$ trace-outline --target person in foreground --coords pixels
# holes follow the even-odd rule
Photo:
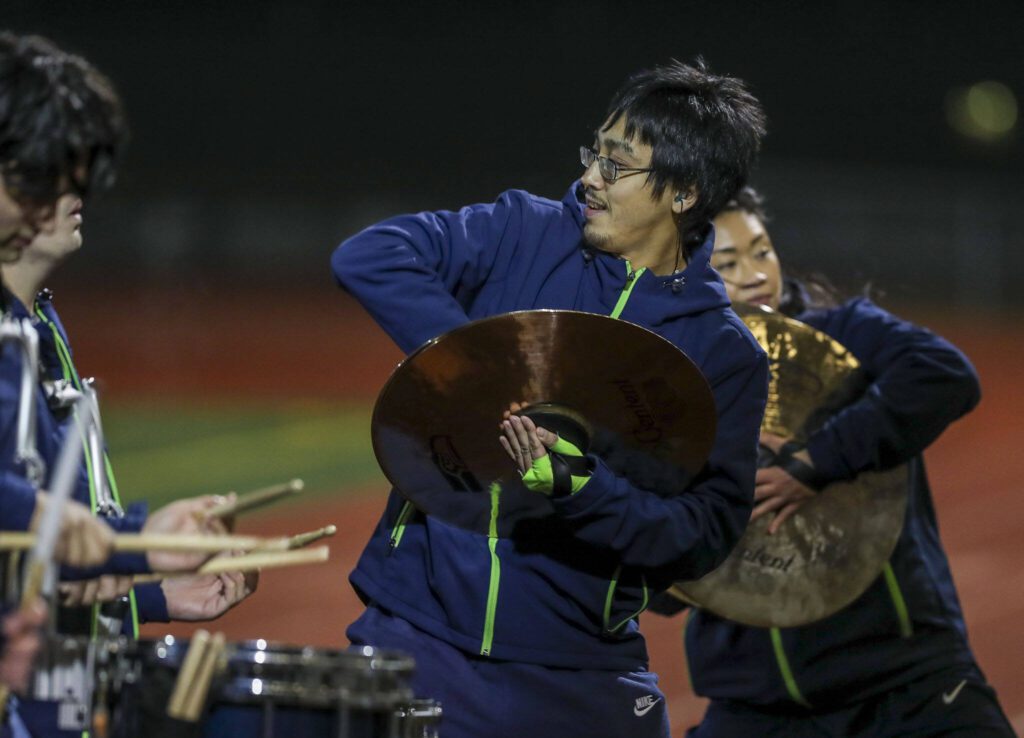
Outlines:
[[[590,146],[579,150],[585,171],[559,202],[512,189],[492,203],[396,217],[371,227],[344,242],[333,254],[332,269],[341,287],[353,294],[405,352],[472,320],[518,310],[556,308],[604,314],[651,329],[684,351],[707,377],[718,409],[717,429],[707,466],[685,487],[656,493],[636,486],[593,455],[568,489],[546,483],[537,472],[557,438],[514,416],[495,418],[495,443],[505,444],[531,490],[550,496],[562,535],[521,542],[462,530],[421,513],[396,490],[349,580],[368,607],[346,633],[353,644],[399,649],[415,656],[415,692],[443,703],[445,736],[667,736],[667,712],[636,621],[652,594],[679,577],[699,577],[723,560],[744,530],[751,509],[758,433],[767,390],[767,358],[730,308],[722,282],[709,265],[712,244],[710,219],[747,179],[765,129],[761,106],[738,79],[714,74],[700,61],[691,66],[676,62],[632,75],[614,96]]]
[[[925,329],[895,317],[862,296],[836,305],[829,288],[785,277],[767,231],[760,197],[747,187],[715,220],[715,250],[711,261],[722,277],[732,302],[767,305],[835,338],[858,359],[870,382],[862,396],[827,419],[794,456],[803,461],[796,478],[778,465],[758,470],[753,517],[774,514],[771,533],[828,482],[852,478],[860,472],[908,464],[907,513],[896,549],[876,581],[853,603],[832,616],[801,628],[765,629],[743,626],[702,610],[693,610],[685,630],[685,645],[694,691],[712,700],[702,722],[687,734],[693,738],[849,736],[1010,737],[1014,734],[970,650],[960,606],[940,537],[921,453],[954,421],[975,407],[981,397],[978,377],[966,357],[953,345]],[[787,439],[765,436],[761,442],[777,453]]]
[[[4,197],[0,202],[0,236],[9,230],[8,251],[3,253],[1,302],[5,314],[33,326],[38,334],[40,369],[33,400],[35,407],[35,445],[46,472],[44,484],[51,481],[59,452],[69,434],[83,432],[73,401],[86,389],[74,365],[68,340],[43,283],[66,258],[81,246],[82,211],[87,193],[112,182],[116,155],[125,137],[120,102],[108,80],[81,58],[65,53],[43,38],[0,34],[0,99],[10,103],[2,109],[11,114],[0,122],[5,140]],[[207,556],[159,552],[110,556],[113,532],[200,533],[226,532],[221,522],[201,523],[196,515],[217,501],[210,496],[174,502],[147,516],[142,505],[122,513],[110,462],[104,452],[100,469],[83,453],[71,499],[64,512],[64,530],[73,534],[57,553],[62,560],[91,569],[62,570],[60,591],[63,608],[56,613],[59,636],[137,634],[138,620],[206,620],[220,615],[253,591],[257,578],[239,573],[172,578],[132,589],[133,574],[157,570],[188,571],[200,565]],[[1,529],[34,529],[48,502],[48,494],[29,479],[15,449],[23,356],[11,346],[5,346],[0,358],[0,468],[3,474]],[[27,680],[28,655],[37,645],[37,608],[4,619],[12,640],[2,659],[12,686],[21,688]],[[82,729],[64,726],[56,701],[32,700],[21,702],[3,730],[36,736],[81,735]]]
[[[65,54],[43,38],[0,32],[0,264],[14,263],[37,234],[52,229],[56,201],[65,192],[103,189],[111,181],[113,156],[120,139],[116,108],[108,107],[109,99],[103,94],[105,80],[80,59]],[[31,667],[40,644],[39,630],[47,614],[41,598],[14,612],[5,612],[12,603],[0,602],[0,686],[22,690],[28,683]],[[61,562],[78,566],[95,566],[107,561],[113,549],[112,529],[94,518],[83,505],[69,503],[63,512],[56,557]],[[11,454],[0,457],[0,530],[34,530],[47,503],[47,494],[26,481],[24,465]],[[20,348],[6,341],[0,350],[0,361],[6,364],[9,358],[20,366]],[[1,431],[5,450],[9,431],[13,453],[14,425]],[[5,397],[3,407],[5,413],[18,406]],[[0,713],[6,712],[5,724],[14,718],[2,703]],[[7,302],[0,298],[0,310],[7,318]],[[17,372],[12,389],[17,398]]]

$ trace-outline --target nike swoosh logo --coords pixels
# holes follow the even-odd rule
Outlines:
[[[962,680],[951,692],[942,694],[942,699],[945,705],[949,705],[953,703],[966,684],[966,680]]]
[[[641,708],[634,707],[634,714],[639,717],[641,717],[645,715],[654,707],[660,702],[660,698],[653,702],[641,709]]]

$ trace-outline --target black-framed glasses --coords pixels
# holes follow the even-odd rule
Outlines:
[[[580,146],[580,162],[587,170],[596,161],[598,165],[598,170],[602,178],[609,184],[613,183],[622,176],[629,176],[637,173],[654,171],[654,168],[646,168],[624,167],[607,157],[601,156],[591,148],[586,146]]]

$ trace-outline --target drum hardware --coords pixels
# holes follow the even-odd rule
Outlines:
[[[274,644],[261,640],[216,645],[216,637],[199,630],[191,643],[168,636],[157,641],[109,642],[107,658],[96,662],[110,666],[96,677],[95,697],[105,695],[106,707],[97,704],[94,714],[107,722],[110,738],[127,738],[136,736],[193,735],[211,738],[305,736],[312,738],[436,738],[442,708],[429,700],[414,700],[408,681],[414,666],[410,656],[366,647],[341,651]]]
[[[42,379],[40,381],[48,407],[55,412],[60,412],[69,409],[81,395],[70,380],[61,378],[56,380]]]
[[[433,700],[425,699],[418,699],[398,708],[396,715],[400,728],[397,738],[438,738],[440,725],[443,717],[442,705]]]
[[[125,513],[112,492],[106,470],[106,447],[94,378],[82,379],[82,390],[92,409],[93,421],[86,426],[86,446],[94,483],[97,514],[112,518],[122,518]]]
[[[42,485],[46,474],[45,464],[35,446],[36,422],[35,391],[39,367],[39,343],[38,334],[28,319],[18,319],[4,314],[0,320],[0,345],[11,341],[17,345],[22,354],[15,459],[16,463],[24,464],[26,479],[37,488]]]

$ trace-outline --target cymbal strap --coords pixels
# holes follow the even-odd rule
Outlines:
[[[553,488],[552,497],[564,497],[573,493],[573,477],[590,477],[590,471],[587,456],[568,456],[549,449],[553,480]]]
[[[804,450],[804,446],[794,441],[790,441],[782,446],[775,459],[775,465],[780,467],[800,483],[817,492],[821,491],[830,481],[813,467],[795,456],[797,452]]]

